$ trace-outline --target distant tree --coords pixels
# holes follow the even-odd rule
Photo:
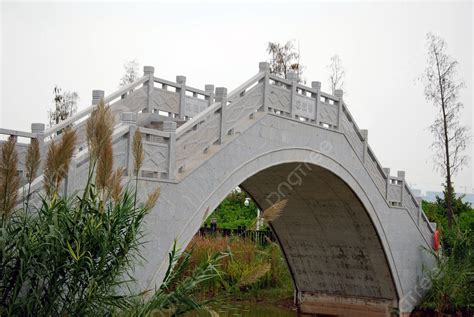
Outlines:
[[[120,87],[124,87],[136,81],[139,77],[139,64],[137,60],[130,60],[123,65],[124,71],[124,73],[120,81]]]
[[[331,57],[330,61],[331,61],[329,65],[327,67],[330,73],[328,79],[332,94],[334,94],[336,89],[343,89],[344,84],[345,72],[344,68],[343,67],[341,58],[336,54]]]
[[[445,193],[446,209],[448,221],[448,227],[451,228],[454,220],[453,201],[453,197],[454,191],[452,178],[468,162],[468,157],[465,152],[470,138],[468,134],[468,128],[460,123],[460,112],[464,105],[458,101],[460,89],[464,87],[464,81],[457,79],[457,72],[458,62],[446,53],[446,42],[440,37],[429,33],[427,34],[428,64],[422,77],[425,84],[424,94],[427,101],[432,102],[434,106],[438,109],[438,113],[434,123],[429,127],[434,137],[433,143],[435,168],[440,171],[445,180],[446,189]]]
[[[54,97],[53,99],[54,105],[54,109],[48,111],[48,114],[50,126],[56,125],[70,117],[76,113],[77,109],[77,102],[79,98],[77,92],[66,91],[62,91],[61,87],[55,86],[53,90]]]
[[[300,62],[300,54],[295,48],[292,40],[282,44],[275,42],[269,42],[267,48],[267,52],[270,56],[270,73],[287,79],[287,71],[292,70],[297,73],[298,82],[303,82],[302,76],[304,67]]]
[[[429,220],[437,223],[437,227],[444,231],[448,231],[448,221],[446,212],[447,208],[447,188],[446,185],[442,196],[436,196],[436,200],[432,202],[423,201],[422,207]],[[474,233],[474,210],[469,202],[464,200],[465,195],[457,195],[453,192],[451,197],[451,201],[454,215],[457,217],[458,228],[462,231],[468,230]]]
[[[212,219],[216,219],[218,228],[235,229],[239,226],[244,226],[248,229],[255,224],[258,211],[256,204],[251,200],[249,200],[243,191],[234,190],[225,198],[208,218],[206,222],[209,225]]]

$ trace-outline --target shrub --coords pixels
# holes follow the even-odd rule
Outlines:
[[[230,255],[223,259],[221,263],[220,269],[222,273],[221,277],[209,280],[205,285],[202,293],[223,294],[230,294],[235,296],[239,296],[243,293],[248,293],[257,296],[257,291],[263,289],[282,288],[291,292],[292,288],[290,276],[279,247],[276,243],[271,243],[267,246],[261,247],[251,240],[235,236],[227,237],[209,237],[195,236],[190,244],[189,249],[192,253],[190,270],[199,265],[210,256],[226,252]]]
[[[204,303],[194,299],[193,294],[200,284],[219,275],[217,264],[221,258],[220,254],[207,258],[186,278],[181,278],[182,273],[188,266],[190,255],[186,254],[178,266],[179,251],[174,247],[170,255],[168,271],[162,285],[154,294],[147,296],[128,294],[126,290],[127,282],[134,279],[128,274],[140,257],[143,218],[156,202],[160,193],[158,189],[151,193],[145,203],[136,202],[139,169],[143,160],[143,149],[139,138],[135,133],[133,151],[136,159],[134,168],[135,189],[122,188],[122,169],[113,171],[112,135],[113,123],[110,109],[101,101],[87,122],[87,139],[89,147],[89,167],[87,183],[82,191],[71,197],[61,196],[60,187],[67,175],[75,144],[75,132],[69,129],[62,132],[59,141],[53,140],[50,144],[44,170],[44,184],[45,196],[41,197],[41,204],[36,208],[29,204],[30,196],[30,186],[39,165],[37,142],[32,142],[28,150],[27,165],[29,185],[23,208],[15,209],[18,180],[15,173],[17,161],[13,137],[1,147],[1,156],[7,159],[0,164],[0,209],[1,215],[0,242],[0,315],[37,316],[75,316],[96,315],[145,316],[155,314],[179,315],[189,310],[202,309]]]

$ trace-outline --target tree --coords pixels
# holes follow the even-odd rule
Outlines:
[[[217,219],[217,223],[220,228],[235,229],[239,226],[251,227],[255,223],[258,211],[256,204],[251,200],[249,200],[243,191],[234,190],[223,200],[207,220],[206,223],[210,224],[212,218]]]
[[[337,89],[343,89],[344,83],[345,71],[342,65],[342,61],[338,54],[336,54],[331,57],[331,61],[329,65],[327,65],[327,67],[330,73],[330,74],[328,79],[331,89],[333,95]]]
[[[120,80],[120,87],[124,87],[136,81],[139,77],[139,64],[137,60],[130,60],[123,65],[125,71],[124,74]]]
[[[435,168],[440,171],[445,180],[446,191],[445,194],[447,218],[448,218],[448,227],[451,228],[454,220],[453,201],[453,194],[454,192],[452,180],[455,175],[468,162],[468,157],[465,153],[469,140],[468,128],[460,123],[460,112],[464,105],[458,101],[460,89],[464,87],[464,81],[457,79],[457,72],[458,62],[446,53],[446,42],[440,37],[428,32],[427,36],[428,64],[422,77],[425,83],[424,95],[427,101],[432,102],[434,106],[438,109],[438,113],[434,123],[430,126],[430,130],[434,137],[433,143]]]
[[[269,42],[267,48],[267,52],[270,56],[270,73],[279,76],[286,78],[288,71],[291,70],[295,71],[297,74],[298,82],[303,82],[302,75],[304,67],[300,62],[300,53],[294,47],[293,40],[292,40],[282,44],[275,42]]]
[[[48,114],[50,126],[56,125],[70,117],[76,113],[77,109],[77,102],[79,98],[77,92],[65,91],[63,92],[61,88],[56,85],[53,90],[54,96],[53,100],[54,104],[54,110],[49,110]]]

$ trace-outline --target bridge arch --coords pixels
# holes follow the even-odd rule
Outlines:
[[[77,152],[71,163],[64,189],[64,195],[82,189],[88,174],[88,157],[85,120],[93,111],[101,98],[110,105],[116,121],[113,137],[114,167],[123,168],[129,176],[133,176],[132,139],[137,131],[142,135],[145,158],[139,176],[138,192],[142,199],[159,185],[162,197],[147,216],[144,226],[145,242],[142,252],[146,260],[135,268],[138,290],[152,290],[161,283],[167,264],[167,254],[176,238],[182,247],[187,245],[202,223],[232,189],[241,184],[263,209],[274,200],[293,195],[287,209],[273,224],[291,267],[298,268],[299,264],[291,259],[291,243],[307,247],[305,242],[332,237],[328,244],[344,237],[344,245],[354,245],[363,240],[373,246],[360,259],[370,260],[374,280],[388,282],[369,291],[357,289],[359,281],[340,280],[339,286],[318,285],[323,292],[317,292],[318,279],[305,284],[312,276],[304,276],[304,270],[319,269],[324,277],[324,264],[310,265],[300,263],[301,276],[296,278],[300,308],[307,302],[323,303],[320,312],[335,303],[342,310],[339,315],[356,315],[343,310],[349,306],[363,306],[363,316],[368,316],[367,303],[374,304],[376,312],[379,303],[369,303],[372,298],[384,299],[387,308],[392,300],[402,314],[409,314],[426,290],[423,286],[427,270],[436,266],[435,258],[422,250],[433,248],[432,239],[436,229],[423,212],[421,204],[407,184],[404,170],[393,176],[377,159],[368,142],[368,131],[359,129],[344,100],[342,90],[336,90],[333,95],[322,92],[320,82],[312,82],[310,87],[298,83],[294,73],[289,73],[286,79],[271,74],[269,63],[259,63],[259,72],[228,94],[225,88],[206,85],[204,90],[188,86],[184,76],[177,76],[176,83],[155,76],[153,67],[145,66],[143,78],[105,97],[103,91],[94,90],[92,105],[60,124],[45,131],[43,124],[32,124],[32,133],[0,129],[0,134],[37,139],[44,154],[52,136],[72,124],[78,136]],[[327,237],[313,230],[309,237],[292,236],[285,231],[288,227],[311,228],[303,219],[311,220],[315,229],[324,217]],[[19,170],[23,170],[27,144],[17,143],[20,160]],[[42,189],[42,171],[31,187],[33,193],[40,193]],[[326,254],[358,257],[347,249],[341,254],[331,251]],[[331,236],[333,232],[340,232],[343,227],[345,235]],[[292,173],[296,168],[308,175]],[[340,265],[351,264],[344,257]],[[317,189],[324,188],[328,198]],[[316,254],[317,249],[303,251]],[[300,252],[295,258],[306,255]],[[337,219],[327,220],[337,214]]]
[[[190,238],[186,233],[197,231],[196,223],[202,223],[232,189],[240,185],[251,196],[261,209],[265,209],[278,199],[288,199],[288,204],[281,217],[271,224],[278,239],[293,278],[300,308],[309,312],[336,313],[333,306],[337,306],[340,312],[341,303],[351,309],[359,305],[367,313],[367,303],[385,312],[392,307],[396,307],[401,288],[388,239],[374,205],[363,186],[351,172],[341,164],[326,154],[322,144],[320,152],[312,148],[298,147],[286,147],[264,152],[237,166],[220,180],[218,185],[200,204],[196,211],[182,228],[181,235],[188,243]],[[329,230],[337,230],[324,239],[320,232],[310,226],[318,223]],[[318,303],[325,302],[324,307],[314,307],[315,297]],[[322,183],[326,183],[330,187],[321,188]],[[287,227],[292,224],[298,227]]]

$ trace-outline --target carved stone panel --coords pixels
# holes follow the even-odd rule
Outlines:
[[[319,102],[319,110],[318,117],[320,122],[331,125],[332,126],[337,126],[338,124],[338,105],[334,105],[327,103],[323,102]]]
[[[152,97],[151,108],[161,111],[175,113],[179,113],[179,95],[178,93],[165,90],[158,88],[154,88],[151,95]]]
[[[204,150],[218,140],[220,135],[219,133],[220,117],[220,113],[211,113],[195,130],[191,130],[176,141],[176,164],[177,168],[186,165],[186,162],[192,159],[192,157],[199,153],[203,153]]]
[[[268,101],[269,103],[269,107],[271,108],[289,113],[291,112],[291,91],[287,89],[280,87],[272,85],[270,85]]]
[[[295,97],[295,108],[293,109],[293,113],[298,116],[313,120],[315,119],[315,107],[316,99],[315,99],[297,94]]]
[[[349,121],[345,115],[343,115],[342,120],[342,126],[344,134],[345,134],[357,155],[362,159],[363,155],[363,144],[359,137],[354,129],[355,129],[352,123],[350,122]]]
[[[263,84],[259,84],[254,87],[242,97],[234,100],[231,104],[229,104],[225,110],[225,124],[226,128],[230,128],[240,119],[247,116],[259,108],[263,105]]]
[[[401,202],[401,195],[402,189],[401,185],[389,184],[388,189],[388,201],[397,202]]]
[[[115,102],[111,104],[112,113],[114,114],[115,123],[118,123],[120,119],[120,114],[123,112],[138,112],[146,108],[148,95],[147,92],[148,87],[142,87],[135,90],[124,98],[125,99],[120,99]]]
[[[385,195],[386,191],[386,181],[378,169],[375,162],[369,157],[367,157],[365,164],[369,173],[369,174],[382,194],[383,195]]]
[[[153,142],[143,141],[144,157],[144,161],[142,167],[142,171],[147,171],[163,173],[168,173],[168,144],[158,143]]]
[[[208,107],[208,101],[188,96],[186,96],[185,107],[185,111],[184,115],[189,117],[193,117]]]

